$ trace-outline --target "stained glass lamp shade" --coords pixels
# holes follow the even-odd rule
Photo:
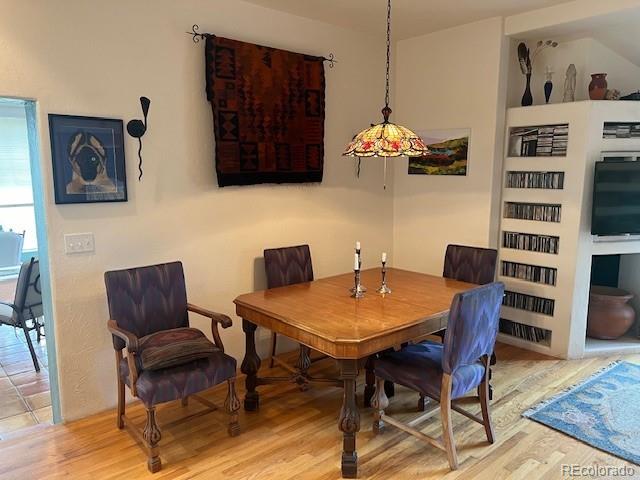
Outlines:
[[[387,30],[385,104],[382,110],[383,122],[372,126],[358,133],[348,145],[342,155],[346,156],[367,157],[377,156],[381,157],[418,156],[429,154],[428,148],[416,133],[406,127],[389,122],[389,117],[392,111],[389,106],[390,58],[391,0],[387,0]]]
[[[348,156],[367,157],[375,156],[386,157],[409,156],[419,156],[424,155],[429,152],[427,147],[419,136],[411,130],[403,126],[392,123],[388,121],[388,117],[385,116],[385,120],[381,123],[374,125],[358,133],[346,148],[343,154]]]

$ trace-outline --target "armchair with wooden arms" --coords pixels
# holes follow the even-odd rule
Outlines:
[[[240,403],[235,390],[236,360],[225,353],[217,325],[227,328],[232,324],[230,317],[198,307],[187,302],[184,274],[180,261],[166,264],[106,272],[105,279],[110,317],[107,328],[112,335],[115,352],[118,394],[117,427],[121,429],[127,426],[137,440],[145,446],[148,454],[148,468],[152,473],[161,469],[158,444],[161,438],[161,432],[156,421],[156,405],[180,399],[185,406],[190,396],[206,406],[209,411],[217,410],[217,406],[197,393],[226,381],[228,387],[225,408],[229,415],[228,434],[233,437],[239,434],[238,413]],[[147,413],[146,424],[142,432],[125,416],[125,385],[129,387],[133,396],[143,402]],[[200,330],[189,327],[188,311],[210,318],[214,343],[210,342]]]

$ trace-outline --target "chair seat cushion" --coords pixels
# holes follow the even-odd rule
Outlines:
[[[137,367],[141,370],[157,370],[187,363],[194,360],[207,357],[219,349],[198,329],[184,327],[156,332],[147,336],[140,338],[137,358],[139,362]]]
[[[386,353],[375,361],[375,372],[376,376],[412,389],[429,396],[439,398],[443,373],[442,366],[443,348],[442,344],[427,341],[417,344],[409,345],[399,351]],[[484,374],[484,366],[479,362],[460,367],[452,374],[452,398],[459,398],[482,382]]]
[[[148,407],[158,404],[183,398],[215,386],[236,376],[236,360],[218,349],[206,357],[202,358],[180,365],[157,370],[144,370],[140,372],[136,384],[138,397]],[[123,381],[130,387],[129,369],[127,359],[123,358],[120,364],[120,371]]]

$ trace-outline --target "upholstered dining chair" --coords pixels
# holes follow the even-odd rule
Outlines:
[[[401,429],[421,440],[446,451],[450,468],[456,470],[458,463],[452,428],[451,411],[456,411],[483,425],[488,441],[494,443],[494,435],[489,408],[489,358],[494,349],[498,328],[499,316],[504,290],[504,284],[495,282],[457,294],[452,301],[447,329],[443,343],[429,342],[409,345],[396,352],[387,352],[375,361],[376,388],[372,402],[374,410],[373,433],[380,433],[386,423]],[[406,425],[384,413],[389,404],[384,387],[385,379],[412,389],[439,402],[443,432],[442,441],[432,438],[413,428],[424,418],[424,414]],[[477,388],[481,411],[481,418],[459,407],[454,401]]]
[[[36,372],[41,371],[29,332],[36,329],[38,341],[40,339],[43,326],[43,310],[39,263],[38,259],[33,258],[22,264],[19,271],[13,303],[0,302],[0,325],[7,325],[23,330]]]
[[[314,277],[310,249],[309,245],[305,245],[277,248],[265,249],[263,253],[264,255],[265,269],[267,281],[267,289],[275,288],[300,283],[313,281]],[[272,331],[271,338],[271,349],[270,366],[272,369],[276,362],[281,363],[276,357],[277,339],[277,334]]]
[[[449,244],[446,249],[444,262],[443,277],[480,285],[488,284],[494,281],[495,277],[497,257],[497,250],[493,249],[453,244]],[[421,396],[419,402],[419,409],[424,409],[425,399]],[[445,331],[444,329],[434,334],[444,339]],[[490,362],[492,365],[496,363],[496,359],[493,353]],[[493,390],[490,385],[490,399],[493,395]]]
[[[105,272],[105,279],[110,317],[108,328],[112,336],[115,351],[118,395],[117,427],[122,429],[126,424],[147,449],[149,470],[153,473],[161,469],[158,444],[161,438],[161,432],[156,421],[156,405],[180,399],[186,406],[190,397],[200,402],[210,411],[216,410],[217,406],[196,393],[227,381],[225,408],[230,417],[227,431],[230,436],[239,435],[238,413],[240,403],[235,390],[236,360],[225,353],[217,325],[227,328],[232,324],[230,317],[188,303],[183,268],[179,261],[165,264]],[[125,415],[125,385],[129,387],[133,396],[141,400],[146,409],[146,424],[141,433]],[[189,326],[189,311],[210,318],[214,343],[210,342],[201,331]]]
[[[443,272],[443,277],[480,285],[482,285],[493,282],[495,277],[497,254],[497,250],[493,249],[451,244],[446,248]]]

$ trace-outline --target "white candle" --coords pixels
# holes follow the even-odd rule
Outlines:
[[[386,263],[387,259],[387,254],[386,252],[382,252],[381,259],[382,263]]]
[[[356,251],[360,251],[361,247],[361,245],[359,241],[356,241],[355,247]]]
[[[354,270],[359,270],[359,258],[357,253],[355,253],[354,256]]]

